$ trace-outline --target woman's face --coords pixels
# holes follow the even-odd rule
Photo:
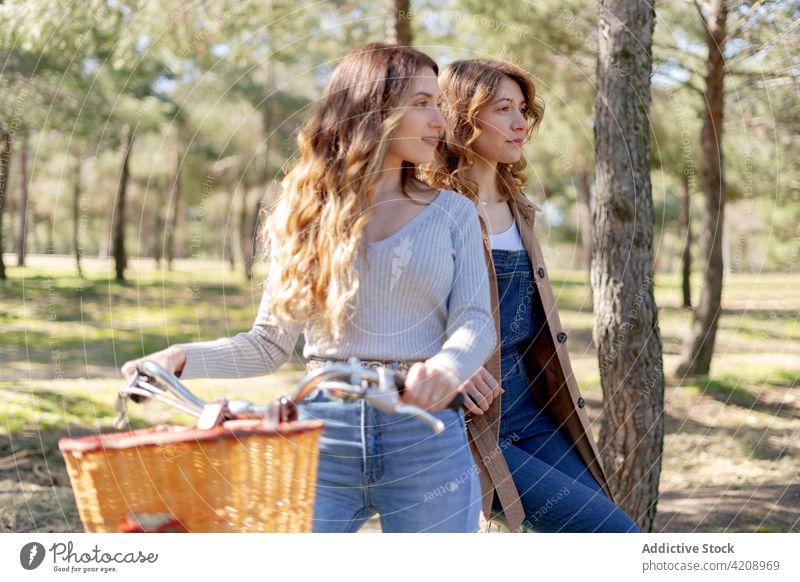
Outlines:
[[[472,148],[479,158],[491,163],[511,164],[518,162],[522,155],[522,148],[529,125],[525,117],[526,105],[522,91],[518,83],[511,78],[506,76],[502,79],[495,94],[490,101],[479,109],[476,116],[477,125],[483,131],[478,139],[473,143]]]
[[[386,157],[415,164],[427,164],[433,162],[436,148],[443,136],[445,121],[439,108],[440,92],[435,71],[429,67],[422,67],[411,82],[410,95],[406,103],[401,105],[404,111],[398,125],[391,135]]]

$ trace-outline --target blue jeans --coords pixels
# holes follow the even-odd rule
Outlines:
[[[513,350],[502,360],[503,380],[502,413],[500,431],[500,445],[520,496],[525,513],[524,528],[539,532],[640,532],[638,528],[628,515],[605,495],[579,455],[558,428],[534,402],[521,353]]]
[[[321,392],[303,402],[300,407],[300,418],[323,420],[325,425],[321,439],[313,527],[313,532],[355,532],[372,516],[379,512],[383,532],[473,532],[478,530],[481,505],[479,478],[468,444],[463,414],[448,409],[435,414],[446,426],[445,431],[436,436],[429,427],[413,417],[385,413],[361,401],[345,403],[330,399]]]

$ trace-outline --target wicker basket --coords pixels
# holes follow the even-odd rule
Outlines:
[[[323,424],[318,421],[297,421],[272,427],[255,420],[234,420],[209,430],[172,426],[72,439],[61,438],[58,445],[65,459],[82,522],[86,532],[119,532],[132,515],[168,514],[178,520],[185,530],[191,532],[306,532],[311,530],[319,441]]]

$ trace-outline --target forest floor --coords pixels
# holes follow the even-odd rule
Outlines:
[[[58,441],[62,437],[111,431],[114,398],[121,381],[118,368],[123,362],[174,343],[217,338],[249,329],[260,301],[260,290],[222,262],[178,261],[172,273],[156,269],[151,261],[131,261],[126,285],[116,284],[110,264],[87,259],[85,283],[78,281],[69,257],[30,257],[26,268],[8,267],[9,279],[0,285],[0,532],[83,532]],[[773,274],[733,274],[727,276],[712,374],[679,383],[672,376],[691,314],[680,307],[680,277],[660,274],[655,280],[666,375],[664,449],[655,527],[656,532],[800,532],[800,351],[800,276]],[[596,352],[592,340],[591,296],[585,272],[551,270],[563,326],[568,333],[573,364],[597,436],[601,422],[602,400]],[[190,388],[206,399],[225,394],[262,403],[290,390],[302,373],[299,351],[276,375],[253,379],[188,381]],[[132,424],[187,423],[189,419],[155,404],[131,409]],[[378,517],[369,521],[361,531],[381,531]],[[696,304],[700,282],[694,282]]]

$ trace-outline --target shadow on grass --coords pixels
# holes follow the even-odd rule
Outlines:
[[[692,419],[680,418],[664,413],[665,426],[664,430],[666,435],[698,436],[708,439],[709,444],[723,441],[729,444],[728,449],[736,447],[748,458],[756,460],[771,461],[777,461],[796,454],[795,450],[779,440],[783,435],[783,431],[748,426],[743,423],[733,427],[708,426]]]
[[[703,488],[687,496],[686,491],[666,492],[661,494],[654,532],[712,533],[733,532],[800,532],[800,484],[792,482],[776,482],[763,484],[731,487],[724,486]]]
[[[781,402],[766,402],[754,391],[741,383],[737,378],[726,377],[711,379],[707,377],[698,379],[698,385],[702,393],[726,405],[733,405],[772,416],[796,420],[800,419],[800,413],[795,406]],[[791,388],[796,386],[796,375],[792,380]],[[780,386],[780,378],[771,385]],[[788,372],[784,377],[788,378]]]

